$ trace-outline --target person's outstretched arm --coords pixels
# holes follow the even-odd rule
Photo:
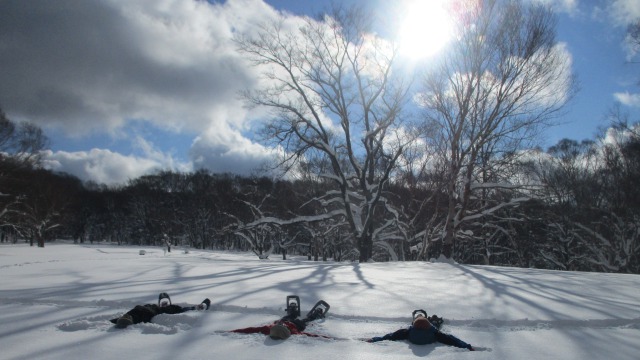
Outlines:
[[[441,343],[452,346],[469,349],[470,351],[474,351],[473,347],[469,344],[452,335],[443,333],[439,331],[436,331],[436,340]]]
[[[207,298],[200,304],[192,306],[187,306],[171,305],[160,308],[159,313],[174,314],[178,314],[189,311],[200,310],[208,310],[210,306],[210,300]]]
[[[387,334],[381,337],[374,337],[370,339],[367,340],[367,342],[375,342],[387,340],[395,341],[408,339],[408,336],[409,332],[407,328],[403,328],[396,331],[392,333]]]
[[[228,332],[238,333],[249,334],[257,333],[261,333],[265,335],[269,335],[271,327],[272,326],[266,325],[265,326],[253,327],[244,328],[240,329],[236,329]]]

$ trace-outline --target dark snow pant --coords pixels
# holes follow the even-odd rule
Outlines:
[[[141,305],[137,305],[131,310],[126,313],[131,315],[134,324],[145,322],[151,322],[152,318],[158,313],[149,307]]]

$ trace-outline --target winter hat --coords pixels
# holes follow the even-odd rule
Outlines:
[[[431,325],[427,318],[423,317],[424,316],[420,316],[416,318],[413,323],[413,327],[419,329],[428,329]]]
[[[272,339],[279,340],[285,340],[290,337],[291,333],[291,332],[285,325],[281,324],[276,324],[270,329],[270,333],[269,335]]]

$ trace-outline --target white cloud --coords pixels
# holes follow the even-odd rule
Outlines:
[[[132,121],[141,122],[165,132],[196,134],[191,153],[197,166],[217,171],[246,172],[250,164],[257,164],[267,151],[241,135],[241,131],[252,125],[250,121],[261,114],[248,113],[238,95],[239,90],[253,86],[256,80],[255,70],[247,65],[235,50],[235,44],[231,41],[233,33],[251,30],[256,23],[277,15],[275,11],[261,0],[229,0],[223,3],[216,2],[173,0],[100,1],[49,0],[0,1],[0,105],[11,119],[35,123],[45,129],[55,129],[69,137],[105,134],[114,138],[128,138],[127,125]],[[81,179],[109,183],[118,183],[159,168],[190,169],[192,164],[176,164],[173,158],[140,136],[137,140],[140,156],[118,154],[116,150],[96,149],[81,152],[49,151],[46,156],[49,168],[77,175]]]
[[[248,25],[252,19],[265,17],[271,11],[262,1],[236,0],[223,5],[203,2],[174,0],[102,1],[62,1],[4,2],[0,9],[0,35],[3,50],[0,54],[3,70],[1,76],[0,101],[6,113],[19,120],[28,120],[44,127],[55,126],[73,135],[79,136],[92,132],[112,131],[123,126],[129,119],[143,119],[165,129],[199,131],[208,128],[212,119],[207,115],[224,107],[230,114],[242,106],[235,94],[252,83],[251,71],[239,58],[231,41],[232,29]],[[243,121],[237,118],[224,121]]]
[[[190,157],[195,169],[205,168],[217,172],[232,172],[244,175],[249,175],[267,163],[273,161],[274,157],[274,151],[261,145],[257,144],[242,136],[240,132],[227,128],[215,127],[204,133],[195,140],[190,151]]]
[[[567,46],[563,41],[554,45],[552,57],[556,63],[552,75],[544,79],[546,85],[540,87],[546,89],[541,92],[541,102],[545,105],[564,103],[569,100],[573,90],[571,87],[575,85],[572,72],[573,64],[573,57]]]
[[[626,142],[634,138],[640,129],[636,126],[632,126],[632,129],[619,129],[611,127],[607,129],[605,134],[601,141],[602,141],[602,145],[615,145],[617,146]]]
[[[43,161],[44,167],[53,171],[60,171],[68,173],[75,176],[84,181],[92,181],[109,185],[119,185],[124,184],[129,180],[148,174],[161,169],[166,169],[176,165],[171,158],[161,158],[157,157],[154,159],[135,156],[127,156],[103,149],[93,149],[89,151],[68,152],[64,151],[53,152],[50,150],[43,151]],[[188,165],[179,165],[185,169]]]
[[[627,54],[626,61],[632,61],[638,54],[639,49],[633,40],[630,39],[629,34],[625,35],[627,27],[640,19],[640,1],[636,0],[612,0],[602,7],[600,6],[594,6],[592,9],[592,18],[600,22],[610,25],[616,33],[616,38],[620,39],[621,46]]]
[[[537,2],[550,7],[555,11],[560,12],[564,12],[572,14],[578,11],[578,0],[530,0],[535,3]]]
[[[614,95],[615,99],[624,105],[634,107],[640,107],[640,94],[632,94],[628,92],[623,92],[625,93],[615,93]]]
[[[614,21],[614,25],[619,26],[625,27],[640,18],[640,1],[636,0],[614,0],[609,4],[608,10],[610,18]]]
[[[274,159],[275,151],[257,144],[246,138],[236,131],[222,132],[215,130],[203,134],[195,139],[189,153],[190,162],[181,162],[176,160],[172,154],[164,152],[146,139],[138,136],[134,141],[134,148],[140,151],[140,155],[125,155],[106,149],[99,149],[95,148],[88,151],[78,151],[72,152],[47,150],[42,152],[43,158],[43,167],[50,170],[68,173],[84,181],[91,181],[108,185],[122,185],[133,179],[163,170],[182,172],[188,172],[199,169],[208,169],[214,172],[222,173],[226,172],[244,175],[250,175],[264,165]]]
[[[141,151],[144,156],[144,158],[155,162],[159,164],[165,169],[184,172],[192,171],[192,167],[191,163],[183,163],[176,161],[171,153],[164,152],[149,141],[140,136],[137,136],[134,143],[134,146]]]

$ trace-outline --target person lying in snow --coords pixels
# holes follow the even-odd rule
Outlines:
[[[210,306],[210,301],[207,297],[200,305],[183,307],[178,305],[173,305],[169,296],[167,293],[159,293],[158,304],[152,304],[138,305],[119,318],[109,320],[115,324],[117,328],[125,328],[130,325],[145,322],[150,322],[155,315],[162,314],[177,314],[194,310],[208,310]]]
[[[461,340],[454,336],[440,332],[439,328],[443,320],[435,315],[428,317],[426,311],[422,310],[415,310],[413,313],[413,320],[412,325],[408,328],[404,328],[380,337],[375,337],[365,340],[368,342],[376,342],[386,340],[390,340],[394,341],[401,340],[409,340],[411,343],[421,345],[434,343],[436,341],[444,344],[461,348],[465,348],[471,351],[476,351],[471,345]]]
[[[300,312],[299,299],[297,296],[287,296],[287,315],[271,324],[255,327],[251,327],[232,330],[230,332],[247,334],[260,333],[267,335],[276,340],[284,340],[288,338],[292,335],[304,335],[312,337],[326,337],[326,336],[309,333],[304,331],[308,323],[317,319],[324,318],[330,306],[323,300],[318,301],[314,307],[309,312],[304,319],[299,319]],[[298,302],[289,303],[289,298],[296,298]]]

